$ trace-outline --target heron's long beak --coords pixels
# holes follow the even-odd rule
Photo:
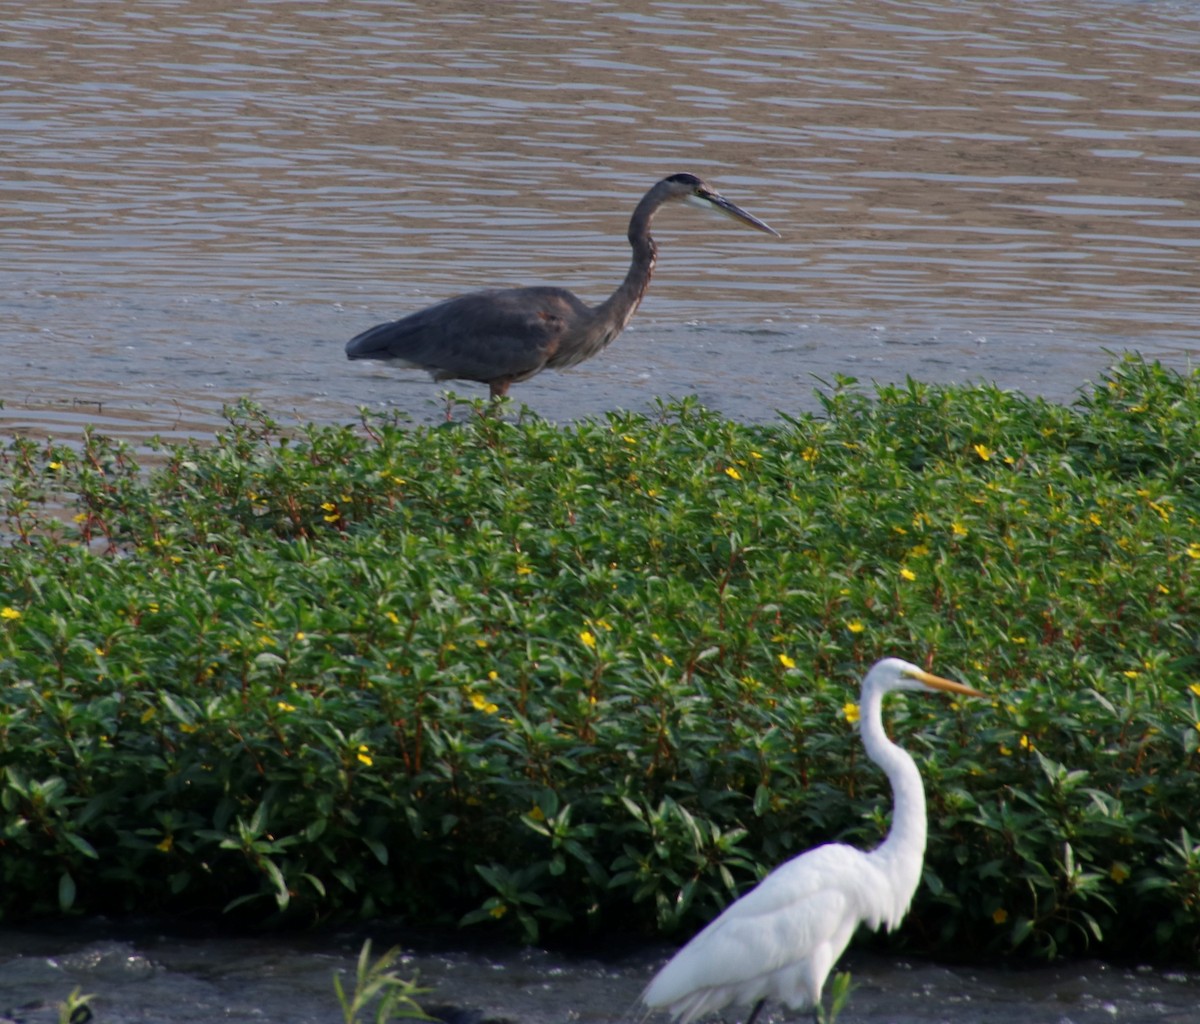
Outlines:
[[[755,229],[772,235],[776,237],[781,237],[778,232],[765,223],[739,207],[716,192],[704,191],[688,197],[689,201],[704,207],[717,210]]]
[[[915,670],[904,673],[934,689],[972,697],[986,697],[984,693],[959,683],[919,670]]]

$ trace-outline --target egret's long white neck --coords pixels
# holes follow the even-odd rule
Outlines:
[[[884,842],[869,855],[890,878],[896,903],[885,922],[890,929],[897,924],[906,912],[919,883],[927,835],[925,794],[919,770],[910,755],[887,738],[882,721],[883,690],[867,685],[862,693],[860,713],[862,739],[869,758],[885,772],[892,786],[894,802],[892,825]]]

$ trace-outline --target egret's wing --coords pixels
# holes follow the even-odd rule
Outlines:
[[[877,882],[878,872],[860,851],[841,845],[826,845],[806,853],[782,865],[706,927],[663,968],[646,989],[643,999],[650,1006],[674,1006],[691,996],[699,1012],[733,1002],[743,1002],[773,994],[794,1000],[800,997],[778,992],[769,978],[790,968],[798,968],[797,976],[805,978],[804,965],[816,952],[822,965],[838,957],[863,915],[863,891]],[[693,993],[714,993],[709,1003],[699,1003]],[[818,972],[817,986],[823,979],[827,964]]]
[[[588,308],[569,291],[555,288],[527,288],[469,293],[423,309],[401,319],[376,326],[353,338],[346,346],[347,357],[393,360],[432,372],[435,377],[448,376],[487,381],[499,377],[519,378],[537,371],[554,355],[567,332]]]

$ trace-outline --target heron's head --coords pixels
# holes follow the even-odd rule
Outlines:
[[[896,658],[886,658],[876,663],[869,671],[863,682],[864,691],[870,687],[886,692],[897,689],[939,691],[954,693],[965,696],[984,697],[983,693],[967,686],[932,674],[906,661]]]
[[[718,211],[757,230],[779,237],[779,233],[765,223],[722,196],[717,191],[695,175],[688,173],[677,173],[663,180],[659,185],[668,189],[668,198],[681,200],[705,209]]]

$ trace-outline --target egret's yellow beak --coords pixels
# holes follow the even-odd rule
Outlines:
[[[984,693],[967,686],[932,674],[921,670],[914,670],[904,673],[934,689],[966,696],[977,697],[986,697]]]

